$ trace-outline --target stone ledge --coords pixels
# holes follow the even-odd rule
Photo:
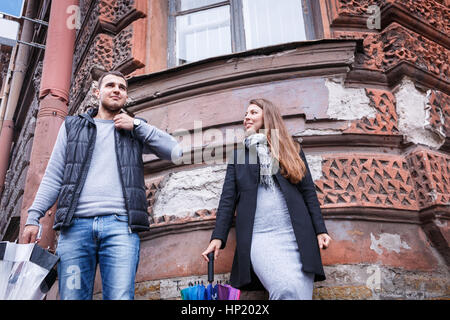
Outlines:
[[[355,57],[355,53],[359,51],[363,40],[323,39],[321,40],[295,42],[279,45],[270,46],[206,59],[146,75],[137,76],[129,79],[129,95],[133,101],[128,108],[131,112],[135,113],[145,108],[196,95],[228,88],[258,83],[274,81],[296,77],[308,77],[322,75],[345,73],[352,67]]]

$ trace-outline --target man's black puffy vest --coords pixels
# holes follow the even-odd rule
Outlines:
[[[98,112],[98,108],[89,110],[86,114],[75,116],[66,116],[65,121],[67,135],[66,162],[61,190],[59,196],[53,229],[57,230],[71,225],[72,219],[77,206],[78,200],[86,179],[95,145],[96,137],[96,126],[93,118]],[[115,129],[115,145],[118,168],[122,186],[129,223],[131,230],[136,232],[149,230],[143,166],[142,153],[143,145],[134,135],[132,131]]]

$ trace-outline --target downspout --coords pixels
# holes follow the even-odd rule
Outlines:
[[[10,86],[11,75],[14,69],[15,54],[17,53],[16,46],[12,49],[11,58],[9,65],[7,75],[2,87],[3,91],[2,101],[0,107],[0,196],[4,189],[7,170],[9,165],[9,160],[10,152],[13,136],[14,125],[11,121],[5,120],[5,115],[7,107],[7,103],[9,95],[11,84]]]
[[[17,45],[13,47],[10,57],[10,59],[6,76],[2,84],[2,86],[1,90],[2,94],[0,108],[0,133],[2,129],[2,125],[5,117],[7,105],[10,89],[10,84],[13,71],[15,66],[15,62],[17,54],[17,51],[18,45]]]
[[[4,90],[5,90],[0,109],[0,170],[0,193],[3,191],[6,174],[9,164],[9,159],[14,130],[14,125],[13,118],[19,98],[20,93],[27,68],[30,48],[26,45],[17,43],[13,48]],[[20,40],[26,42],[31,42],[34,30],[32,21],[24,20],[23,26],[21,31]],[[28,1],[26,8],[25,17],[33,18],[36,10],[35,1]]]
[[[26,181],[21,211],[19,239],[21,240],[24,225],[28,216],[27,211],[33,202],[51,155],[60,127],[68,113],[68,104],[76,31],[72,24],[68,23],[71,18],[69,7],[78,4],[78,0],[52,0],[43,67],[40,90],[40,103],[30,160]],[[52,228],[56,209],[55,204],[40,221],[42,228],[42,237],[38,245],[44,248],[55,249],[55,233]]]

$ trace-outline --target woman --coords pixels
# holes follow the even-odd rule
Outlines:
[[[260,283],[269,291],[269,299],[312,299],[313,282],[325,280],[324,272],[319,249],[326,249],[331,241],[323,220],[313,181],[303,152],[288,133],[278,109],[273,103],[264,99],[255,99],[250,101],[244,120],[246,135],[244,142],[245,148],[236,151],[232,160],[228,165],[216,219],[216,225],[209,245],[202,255],[208,262],[208,253],[213,252],[216,260],[220,249],[224,249],[236,209],[236,249],[231,272],[231,286],[238,288],[251,288]]]

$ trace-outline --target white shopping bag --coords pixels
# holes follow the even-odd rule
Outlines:
[[[8,242],[0,242],[0,300],[42,300],[56,279],[56,271],[54,268],[59,258],[36,244],[19,244]]]

